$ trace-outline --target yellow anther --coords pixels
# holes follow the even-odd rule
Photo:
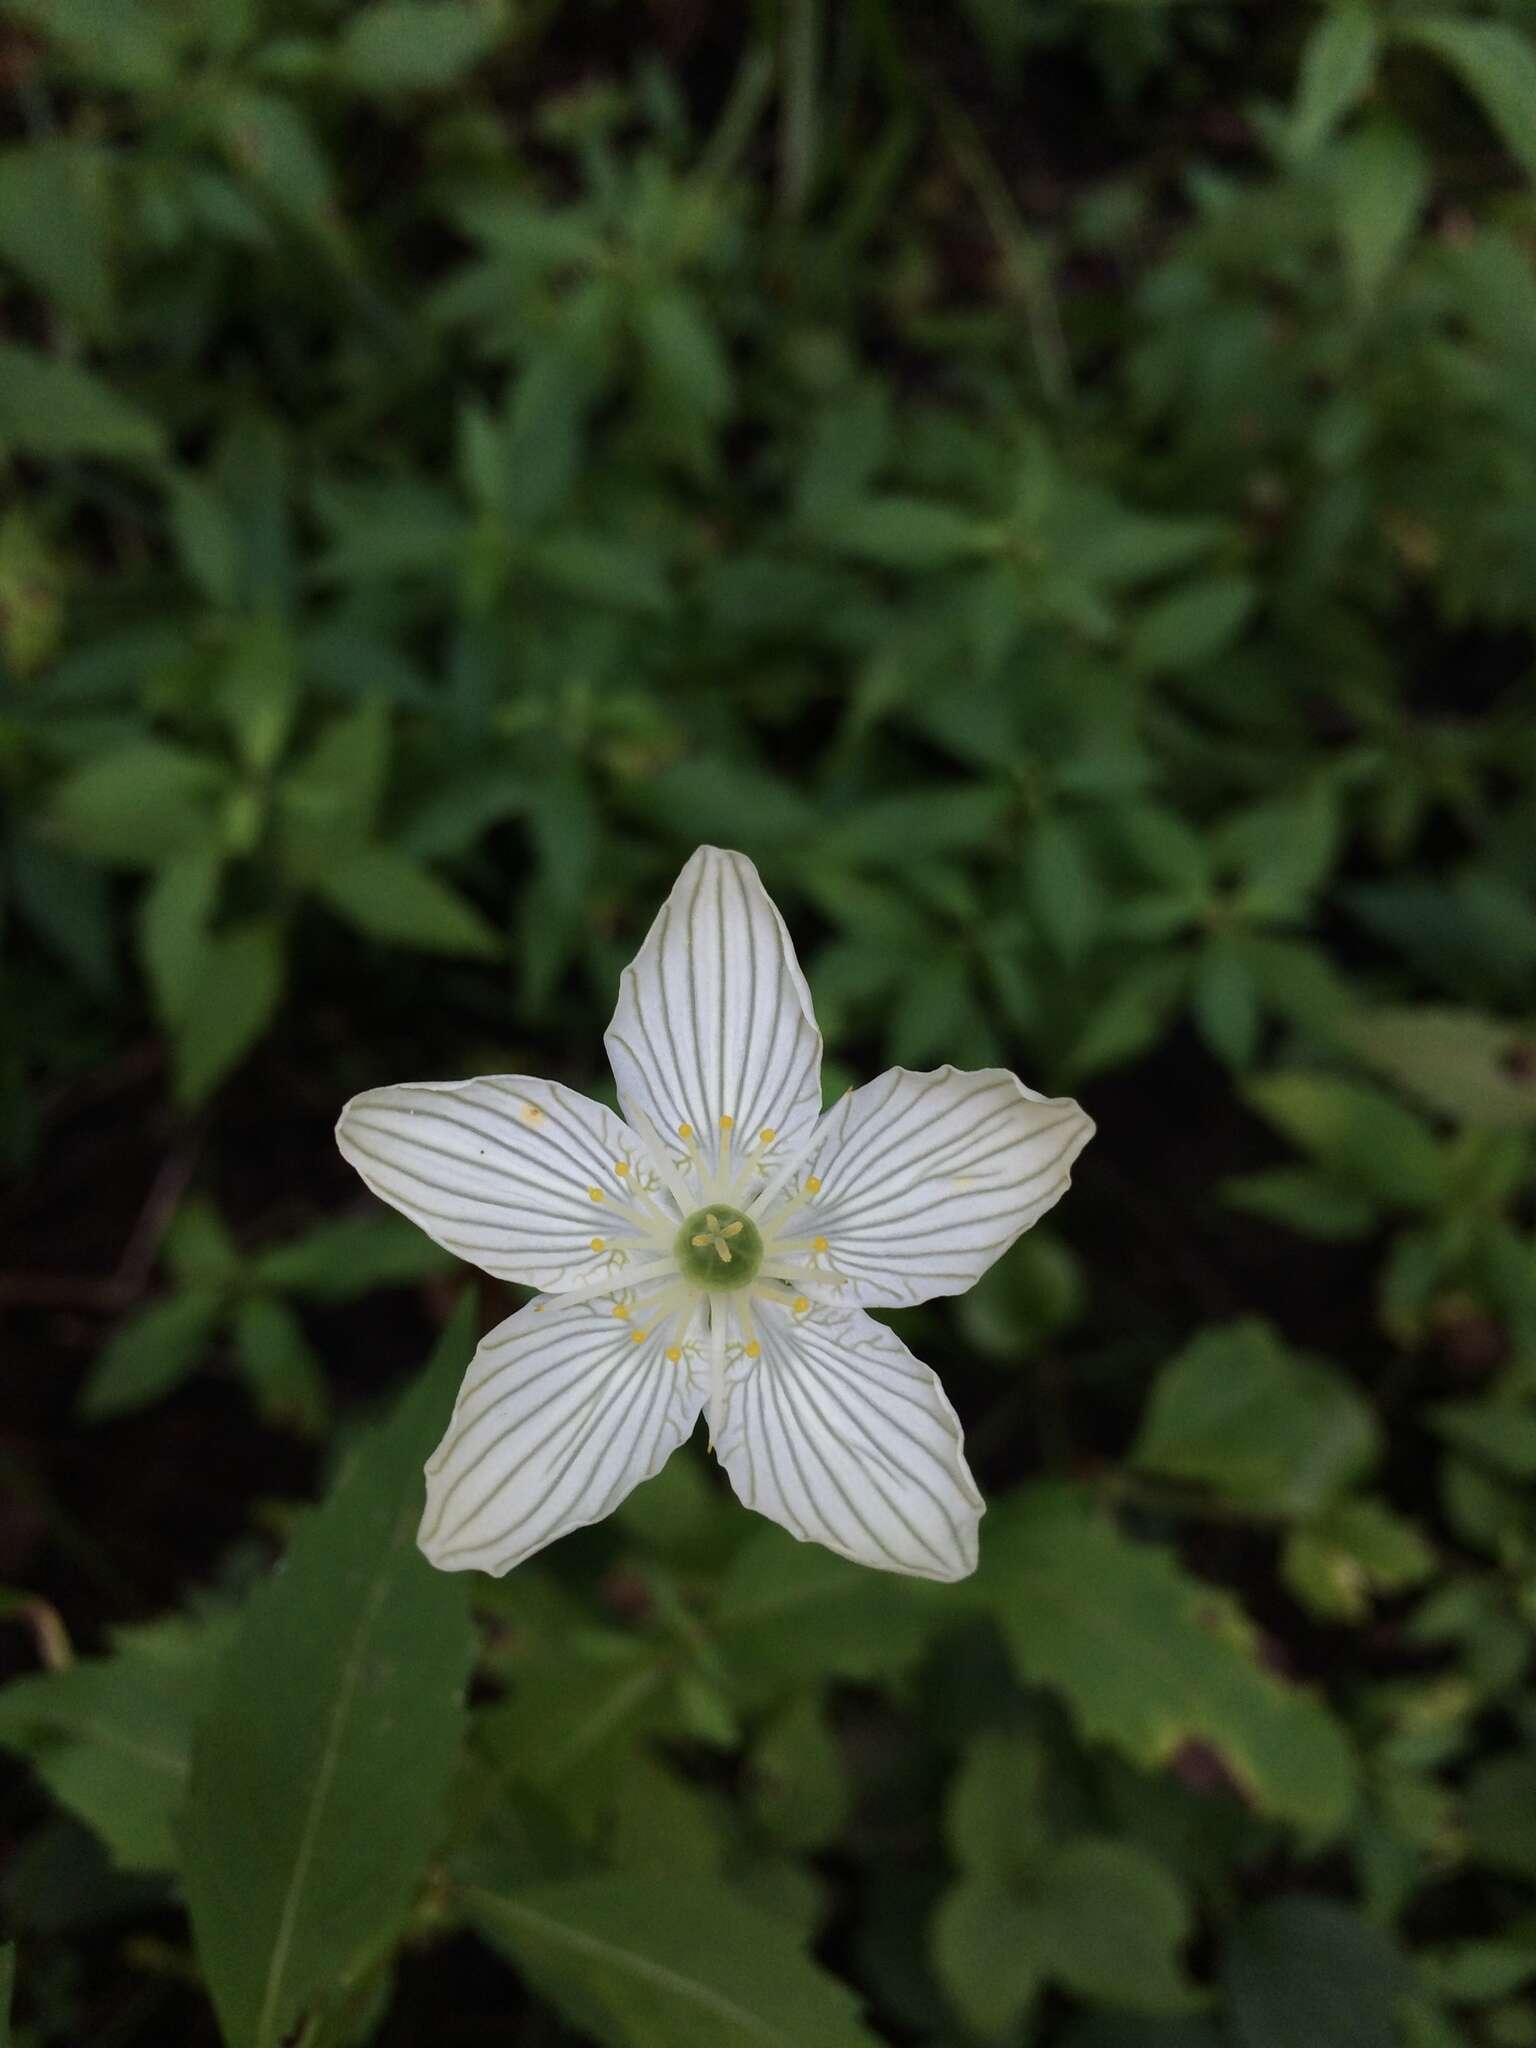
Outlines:
[[[808,1176],[804,1184],[804,1189],[807,1194],[813,1195],[819,1192],[822,1184],[819,1178],[812,1176]]]
[[[761,1349],[759,1342],[754,1339],[745,1345],[745,1356],[755,1359],[760,1355]]]
[[[630,1170],[629,1163],[625,1161],[615,1162],[613,1169],[616,1175],[622,1177],[627,1176]]]
[[[679,1137],[686,1141],[691,1140],[694,1134],[692,1125],[686,1122],[678,1124],[677,1133]]]
[[[690,1241],[693,1248],[704,1248],[712,1242],[711,1236],[707,1233],[700,1233],[692,1237]]]
[[[611,1312],[613,1317],[619,1319],[627,1318],[630,1313],[629,1305],[622,1303],[616,1303]]]
[[[805,1313],[811,1305],[807,1297],[801,1296],[795,1299],[792,1305],[793,1312],[797,1314]]]
[[[717,1233],[720,1229],[718,1217],[712,1212],[706,1212],[706,1225],[708,1232]]]
[[[744,1229],[744,1222],[741,1218],[725,1227],[721,1235],[728,1239],[737,1235]]]
[[[829,1248],[829,1241],[824,1237],[818,1237],[813,1240],[813,1250],[817,1253],[826,1253]]]
[[[681,1348],[676,1346],[667,1347],[665,1355],[669,1363],[677,1364],[681,1361],[683,1354]]]
[[[765,1145],[773,1143],[776,1135],[774,1128],[764,1127],[759,1134],[759,1142]]]
[[[722,1114],[719,1119],[719,1126],[722,1131],[730,1131],[734,1126],[734,1117],[729,1114]]]
[[[730,1263],[732,1259],[732,1253],[729,1245],[725,1242],[724,1235],[716,1237],[713,1241],[717,1252],[722,1263]]]
[[[591,1200],[596,1203],[601,1203],[605,1198],[603,1190],[598,1187],[594,1186],[589,1188],[588,1193]]]
[[[594,1237],[590,1242],[590,1249],[595,1253],[602,1253],[605,1249],[605,1242],[602,1238]]]
[[[638,1327],[632,1330],[632,1341],[637,1344],[645,1342],[647,1332]]]

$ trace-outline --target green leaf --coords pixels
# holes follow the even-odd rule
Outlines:
[[[203,973],[190,993],[176,1022],[175,1056],[178,1094],[184,1102],[198,1102],[206,1096],[261,1036],[281,1001],[284,971],[283,934],[271,920],[256,919],[218,935],[208,943]]]
[[[15,1949],[13,1944],[0,1945],[0,2048],[11,2048],[11,2011],[15,1972]]]
[[[505,27],[501,7],[487,4],[464,4],[464,0],[378,0],[348,20],[336,51],[336,66],[343,81],[361,93],[384,96],[404,92],[442,90],[464,77],[497,42]]]
[[[1222,1181],[1220,1190],[1223,1202],[1304,1235],[1326,1241],[1352,1241],[1368,1235],[1381,1223],[1381,1209],[1369,1196],[1339,1185],[1338,1181],[1321,1171],[1301,1167],[1275,1169]]]
[[[1394,2007],[1408,1988],[1407,1966],[1388,1934],[1345,1908],[1321,1899],[1295,1897],[1260,1906],[1237,1925],[1229,1939],[1221,1963],[1236,2048],[1401,2048]]]
[[[463,1697],[474,1647],[463,1577],[433,1572],[414,1546],[422,1499],[421,1463],[441,1432],[474,1340],[468,1302],[458,1311],[422,1378],[349,1462],[331,1496],[301,1525],[282,1570],[255,1593],[223,1665],[209,1710],[197,1733],[183,1833],[186,1890],[197,1951],[229,2048],[280,2048],[302,2015],[396,1934],[408,1912],[438,1831],[463,1728]]]
[[[460,1263],[403,1216],[385,1215],[335,1219],[321,1224],[300,1237],[264,1252],[255,1262],[255,1272],[265,1286],[322,1301],[347,1301],[370,1293],[380,1287],[407,1285],[452,1271]]]
[[[1005,1362],[1016,1362],[1040,1349],[1056,1332],[1073,1321],[1081,1311],[1084,1293],[1083,1275],[1076,1259],[1058,1240],[1037,1228],[1027,1233],[988,1269],[976,1286],[957,1299],[954,1310],[967,1339],[978,1351]]]
[[[1507,148],[1529,177],[1536,180],[1536,51],[1529,36],[1503,22],[1434,18],[1406,22],[1399,33],[1430,50],[1457,73],[1466,90],[1476,99]]]
[[[1435,1208],[1448,1188],[1447,1166],[1440,1146],[1417,1116],[1371,1084],[1327,1075],[1296,1072],[1273,1075],[1250,1084],[1245,1092],[1250,1104],[1289,1139],[1362,1192],[1408,1209]]]
[[[652,551],[593,533],[573,531],[544,537],[528,547],[524,559],[533,574],[571,596],[618,610],[658,616],[669,608],[670,595],[663,569]]]
[[[855,1995],[809,1960],[789,1929],[720,1886],[695,1880],[668,1882],[610,1876],[542,1886],[502,1897],[472,1890],[464,1900],[470,1917],[488,1941],[508,1955],[576,2030],[611,2048],[873,2048],[873,2038],[860,2023]]]
[[[79,1661],[62,1671],[25,1677],[0,1690],[0,1744],[25,1754],[54,1797],[101,1837],[119,1868],[167,1872],[177,1866],[172,1828],[185,1794],[194,1725],[212,1692],[220,1657],[230,1637],[229,1626],[175,1620],[118,1632],[111,1655]]]
[[[302,760],[284,774],[280,794],[284,859],[300,880],[309,883],[362,847],[375,831],[389,765],[391,738],[389,707],[376,695],[326,726]]]
[[[223,1308],[223,1298],[217,1291],[190,1289],[150,1306],[120,1327],[98,1357],[79,1399],[79,1413],[84,1420],[101,1421],[148,1406],[166,1395],[192,1373],[199,1364]]]
[[[830,1675],[862,1680],[897,1671],[915,1662],[945,1615],[942,1596],[925,1582],[872,1574],[814,1545],[802,1544],[773,1528],[753,1534],[735,1554],[722,1579],[715,1619],[720,1653],[737,1683],[749,1689],[783,1690],[799,1680]]]
[[[223,607],[234,606],[240,590],[241,548],[239,532],[219,491],[211,484],[192,474],[179,474],[167,480],[167,518],[171,536],[184,571],[210,603]]]
[[[1300,159],[1312,154],[1369,88],[1374,74],[1379,45],[1375,21],[1368,7],[1355,0],[1346,0],[1346,4],[1328,8],[1311,31],[1303,52],[1289,136],[1291,151]]]
[[[892,494],[863,498],[841,507],[825,539],[830,546],[881,567],[918,570],[943,567],[987,552],[993,544],[992,528],[975,515],[938,501]]]
[[[207,974],[211,942],[210,927],[223,870],[223,855],[217,847],[200,847],[182,853],[161,867],[140,903],[138,925],[139,952],[161,1022],[173,1029],[186,1017],[197,988]]]
[[[770,1721],[752,1748],[749,1778],[753,1813],[767,1835],[791,1849],[805,1853],[824,1847],[837,1835],[844,1822],[849,1790],[842,1751],[827,1725],[818,1696],[808,1690]]]
[[[333,234],[337,221],[330,169],[311,127],[291,101],[276,94],[239,89],[224,92],[214,113],[230,162],[288,216],[310,228]]]
[[[1335,1028],[1362,1060],[1383,1072],[1439,1114],[1467,1122],[1511,1129],[1536,1123],[1536,1028],[1516,1026],[1475,1011],[1425,1006],[1420,1008],[1378,1009],[1358,1013]]]
[[[1431,1405],[1427,1412],[1431,1424],[1443,1439],[1518,1480],[1536,1479],[1536,1406],[1515,1406],[1505,1401],[1445,1403]]]
[[[1044,1982],[1043,1961],[1033,1937],[1032,1914],[1024,1899],[992,1877],[965,1877],[948,1890],[934,1915],[931,1938],[934,1965],[952,2003],[971,2030],[992,2041],[1008,2038],[1036,1999]]]
[[[1139,1469],[1208,1486],[1240,1507],[1291,1517],[1314,1514],[1361,1476],[1377,1454],[1377,1432],[1372,1409],[1335,1369],[1290,1352],[1267,1325],[1251,1320],[1206,1330],[1160,1372],[1131,1460]]]
[[[1342,1728],[1319,1701],[1272,1675],[1260,1661],[1255,1632],[1230,1596],[1184,1573],[1167,1551],[1129,1540],[1066,1488],[1038,1487],[992,1511],[976,1589],[998,1621],[1022,1681],[1060,1692],[1087,1740],[1107,1742],[1145,1768],[1163,1765],[1188,1741],[1212,1745],[1257,1808],[1322,1839],[1337,1833],[1353,1806],[1356,1766]]]
[[[1179,673],[1201,666],[1230,645],[1239,635],[1255,607],[1259,592],[1251,577],[1234,573],[1208,576],[1152,601],[1137,615],[1126,649],[1133,668],[1142,674]]]
[[[217,761],[170,744],[145,739],[99,754],[68,775],[54,788],[47,816],[48,832],[58,843],[88,858],[114,865],[155,867],[184,853],[203,849],[217,834],[215,803],[226,785],[226,775]]]
[[[732,379],[729,364],[717,335],[702,313],[696,299],[684,289],[649,289],[642,293],[635,309],[636,328],[649,371],[669,413],[698,416],[705,422],[718,421],[729,411],[732,395]]]
[[[0,154],[0,256],[90,333],[99,334],[109,325],[112,309],[112,281],[109,263],[112,228],[111,156],[92,144],[64,137],[45,137]]]
[[[968,1747],[946,1803],[946,1836],[960,1868],[997,1886],[1009,1884],[1044,1853],[1049,1841],[1044,1804],[1045,1759],[1039,1742],[1017,1730],[987,1730]]]
[[[1190,1913],[1180,1888],[1156,1859],[1131,1843],[1087,1838],[1071,1842],[1053,1853],[1029,1891],[1030,1935],[1049,1976],[1084,1999],[1148,2011],[1172,2010],[1191,2002],[1190,1988],[1178,1963],[1178,1952],[1189,1931]]]
[[[274,618],[243,621],[232,633],[221,662],[215,686],[217,706],[231,729],[243,763],[258,776],[270,771],[285,748],[298,705],[299,687],[296,649],[290,632]]]
[[[318,1435],[325,1426],[328,1408],[324,1370],[294,1314],[283,1302],[257,1296],[239,1304],[232,1330],[237,1362],[263,1421],[274,1426],[291,1428],[303,1434]]]
[[[1334,169],[1336,218],[1353,296],[1358,306],[1370,307],[1407,245],[1430,191],[1431,163],[1410,132],[1397,122],[1380,121],[1369,124],[1340,149]]]
[[[1355,1499],[1336,1502],[1316,1521],[1291,1533],[1282,1556],[1282,1578],[1305,1606],[1326,1618],[1357,1622],[1365,1619],[1376,1594],[1400,1592],[1431,1577],[1436,1563],[1435,1551],[1416,1526],[1373,1499]]]
[[[446,954],[490,957],[502,951],[502,940],[474,907],[402,852],[377,845],[357,853],[330,872],[315,877],[315,891],[338,914],[368,936],[382,941]]]
[[[163,434],[158,422],[90,372],[74,364],[11,343],[0,343],[0,446],[42,458],[87,457],[151,463],[163,453]]]

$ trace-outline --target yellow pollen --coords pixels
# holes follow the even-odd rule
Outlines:
[[[683,1355],[681,1349],[675,1345],[667,1349],[665,1355],[668,1361],[675,1364],[681,1361]]]
[[[647,1332],[638,1327],[632,1330],[632,1341],[637,1344],[645,1342]]]
[[[719,1126],[722,1131],[730,1131],[734,1126],[734,1117],[729,1114],[722,1114],[719,1119]]]
[[[826,1253],[829,1248],[829,1241],[824,1237],[817,1237],[813,1242],[813,1250],[817,1253]]]
[[[759,1342],[754,1339],[745,1346],[745,1356],[756,1359],[760,1354],[761,1348]]]
[[[595,1186],[589,1188],[589,1198],[596,1203],[601,1203],[605,1198],[603,1190]]]
[[[617,1303],[613,1308],[611,1312],[614,1318],[621,1319],[627,1318],[630,1313],[629,1305],[622,1303]]]
[[[620,1161],[615,1163],[613,1171],[621,1177],[627,1176],[630,1170],[628,1162]]]
[[[605,1248],[605,1240],[595,1237],[590,1242],[590,1249],[595,1253],[601,1253]]]
[[[805,1180],[804,1187],[806,1193],[813,1195],[819,1192],[822,1184],[819,1178],[811,1176]]]
[[[765,1127],[759,1133],[759,1141],[765,1145],[770,1144],[774,1141],[776,1133],[773,1128]]]
[[[793,1311],[798,1314],[805,1313],[810,1308],[810,1302],[806,1297],[800,1296],[795,1299],[792,1305]]]
[[[677,1135],[685,1141],[691,1140],[694,1134],[692,1125],[685,1122],[680,1124],[677,1128]]]

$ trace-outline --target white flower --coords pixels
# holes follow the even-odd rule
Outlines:
[[[505,1076],[374,1089],[351,1100],[337,1125],[340,1148],[371,1188],[445,1246],[498,1278],[544,1290],[479,1344],[443,1442],[430,1462],[421,1547],[436,1566],[502,1573],[561,1535],[603,1517],[668,1458],[707,1408],[712,1445],[739,1499],[806,1539],[867,1565],[948,1581],[973,1571],[982,1502],[962,1456],[962,1431],[935,1375],[864,1308],[904,1306],[964,1290],[1061,1196],[1094,1125],[1073,1100],[1040,1098],[1005,1070],[888,1071],[820,1114],[820,1037],[788,932],[748,858],[706,846],[691,857],[623,981],[606,1043],[626,1121],[556,1082]]]

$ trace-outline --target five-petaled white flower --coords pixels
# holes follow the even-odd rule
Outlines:
[[[370,1186],[443,1245],[497,1277],[544,1291],[485,1337],[472,1361],[445,1439],[431,1460],[420,1544],[434,1565],[502,1573],[561,1535],[601,1518],[660,1467],[707,1409],[711,1442],[739,1498],[795,1534],[864,1564],[945,1581],[973,1571],[982,1502],[963,1458],[961,1427],[934,1374],[864,1308],[905,1306],[964,1290],[1061,1196],[1094,1125],[1073,1100],[1040,1098],[1005,1070],[890,1071],[820,1112],[821,1039],[785,924],[745,856],[704,846],[688,861],[623,982],[606,1043],[626,1121],[558,1083],[510,1076],[380,1088],[352,1099],[337,1125],[340,1148]]]

